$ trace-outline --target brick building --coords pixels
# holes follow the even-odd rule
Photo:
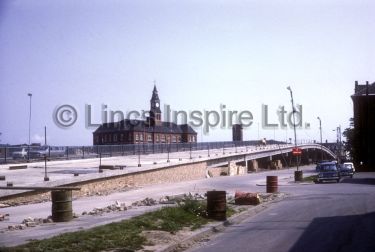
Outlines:
[[[187,124],[180,125],[170,122],[163,122],[161,119],[160,101],[156,87],[155,85],[150,102],[150,106],[149,117],[145,120],[137,120],[125,119],[119,122],[105,123],[93,132],[93,145],[110,145],[133,144],[141,144],[145,143],[154,144],[179,143],[197,142],[197,133]]]
[[[354,111],[354,123],[355,135],[356,139],[354,149],[355,147],[357,153],[356,162],[360,163],[362,162],[364,169],[368,169],[375,170],[375,82],[371,84],[367,81],[366,84],[359,84],[356,80],[355,85],[355,93],[351,97],[353,101]]]

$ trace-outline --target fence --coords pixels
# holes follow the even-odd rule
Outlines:
[[[230,141],[225,142],[210,142],[188,143],[148,144],[108,145],[80,146],[0,146],[0,163],[14,163],[28,161],[34,161],[44,159],[45,156],[50,160],[64,160],[75,159],[98,158],[102,156],[118,156],[143,155],[161,153],[184,152],[190,152],[201,150],[205,150],[209,151],[215,149],[221,149],[232,148],[261,145],[259,141],[240,141],[236,142]],[[270,140],[268,144],[282,144],[279,142]]]

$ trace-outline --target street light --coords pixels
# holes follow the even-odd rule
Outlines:
[[[340,126],[335,129],[332,130],[335,131],[336,131],[337,143],[338,143],[337,156],[339,162],[341,162],[341,144],[342,146],[341,137],[341,125],[338,125]]]
[[[31,110],[32,112],[31,107],[32,93],[28,93],[29,99],[29,121],[28,136],[28,161],[30,157],[29,152],[30,154],[30,138],[31,122]]]
[[[320,137],[321,149],[321,161],[323,161],[323,155],[322,144],[323,146],[322,139],[322,133],[321,118],[319,117],[316,118],[319,120]]]
[[[292,89],[289,85],[286,89],[290,91],[291,100],[292,108],[293,121],[294,137],[294,143],[296,149],[297,147],[297,142],[296,129],[295,114],[296,110],[295,112],[294,102]],[[302,171],[299,171],[298,157],[296,154],[296,165],[297,170],[295,173],[295,181],[299,181],[302,180]]]

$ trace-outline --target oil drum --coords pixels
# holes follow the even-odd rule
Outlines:
[[[55,222],[67,222],[73,219],[72,206],[72,191],[70,190],[56,190],[58,191],[53,191],[51,192],[52,204],[52,220]]]
[[[208,218],[221,221],[222,220],[226,220],[226,191],[208,191],[207,194],[207,210]]]
[[[266,182],[266,186],[267,190],[266,188],[267,193],[277,193],[278,191],[278,177],[276,176],[267,176]]]

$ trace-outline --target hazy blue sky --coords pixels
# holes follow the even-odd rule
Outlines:
[[[253,113],[255,123],[244,132],[245,139],[256,139],[258,135],[258,124],[261,120],[262,103],[269,106],[269,122],[277,122],[276,112],[279,105],[290,111],[290,94],[286,88],[289,84],[293,89],[295,102],[303,106],[303,121],[311,124],[310,129],[298,129],[298,138],[319,140],[318,115],[323,119],[323,138],[332,141],[337,138],[333,129],[340,125],[345,129],[352,114],[352,102],[350,96],[354,90],[354,80],[374,82],[375,50],[375,2],[354,0],[318,1],[138,1],[92,0],[51,1],[1,0],[0,7],[0,121],[1,143],[19,144],[28,142],[28,118],[29,100],[27,93],[32,92],[32,119],[31,128],[32,142],[42,142],[43,130],[47,125],[49,145],[86,145],[92,143],[92,129],[86,129],[84,120],[85,104],[92,104],[93,120],[99,123],[101,104],[105,104],[112,110],[126,111],[148,109],[155,78],[162,104],[169,104],[173,110],[220,110],[220,105],[225,104],[228,110],[247,110]],[[55,108],[63,103],[77,107],[78,121],[68,129],[61,129],[55,125],[52,116]],[[231,140],[231,130],[218,128],[203,136],[199,128],[199,141]],[[273,130],[260,129],[260,137],[283,139],[292,136],[292,130],[279,129]]]

